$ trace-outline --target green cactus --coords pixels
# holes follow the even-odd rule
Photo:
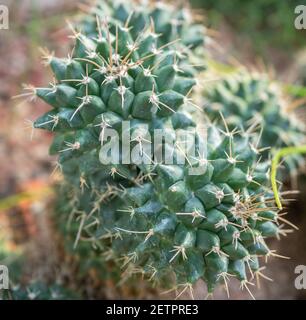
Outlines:
[[[108,19],[111,23],[116,23],[129,30],[131,35],[134,40],[138,38],[140,34],[150,26],[150,32],[138,50],[139,53],[146,51],[146,53],[153,53],[158,47],[165,46],[169,48],[175,47],[182,61],[184,56],[188,56],[188,61],[194,61],[198,68],[206,63],[203,59],[206,53],[206,45],[211,41],[203,24],[195,23],[192,13],[187,7],[181,5],[177,6],[169,3],[141,1],[133,0],[128,2],[123,0],[107,1],[99,0],[94,7],[89,10],[89,15],[82,17],[79,26],[80,30],[89,37],[97,37],[96,20],[97,16],[103,20]],[[183,68],[193,73],[191,66],[185,65]],[[151,61],[147,61],[143,65],[149,65]]]
[[[262,127],[261,139],[258,145],[258,149],[266,149],[262,154],[265,159],[270,155],[269,148],[279,148],[302,145],[305,141],[305,127],[303,123],[299,121],[293,112],[286,111],[286,102],[282,95],[280,86],[270,80],[267,74],[251,73],[243,71],[227,77],[208,89],[206,95],[208,100],[205,106],[205,111],[212,121],[220,119],[220,112],[224,115],[230,128],[236,128],[244,130],[248,130],[250,127],[258,125]],[[295,155],[286,159],[286,164],[291,174],[295,175],[297,171],[304,163],[303,156]]]
[[[79,294],[72,291],[62,285],[56,283],[48,284],[38,281],[27,283],[24,280],[29,276],[24,273],[25,266],[28,262],[25,253],[21,250],[10,250],[5,240],[0,239],[0,265],[7,266],[9,273],[9,289],[0,289],[0,300],[68,300],[80,298]]]
[[[189,64],[188,57],[181,57],[173,47],[160,44],[152,35],[151,25],[143,32],[143,26],[137,30],[137,20],[133,21],[133,29],[129,30],[113,19],[106,24],[97,18],[97,32],[92,28],[90,37],[80,33],[75,33],[76,40],[73,55],[67,59],[49,58],[49,62],[57,81],[52,87],[35,89],[35,94],[54,108],[35,121],[34,127],[55,132],[55,137],[50,149],[50,154],[59,154],[58,163],[63,173],[70,200],[67,204],[72,212],[71,216],[79,221],[75,247],[85,240],[97,245],[104,254],[125,269],[123,276],[128,277],[138,272],[163,286],[190,288],[199,279],[204,279],[211,294],[218,283],[227,283],[229,274],[241,281],[242,288],[248,288],[249,278],[261,274],[258,256],[277,256],[267,245],[265,239],[287,233],[277,225],[282,219],[272,207],[268,173],[269,162],[258,161],[258,152],[253,139],[247,132],[239,133],[209,125],[206,137],[196,124],[189,98],[189,94],[195,84],[196,69],[191,72],[182,67],[180,63]],[[107,128],[117,129],[120,144],[126,136],[131,135],[132,147],[141,162],[126,164],[123,149],[112,154],[119,162],[104,164],[108,156],[104,148]],[[175,159],[172,164],[162,157],[149,157],[149,153],[156,146]],[[166,138],[158,143],[153,133],[158,129],[164,131]],[[131,126],[125,129],[121,126],[126,119]],[[147,43],[153,43],[158,50],[151,50]],[[164,32],[161,38],[171,42]],[[175,275],[174,283],[170,282],[171,274]],[[184,129],[185,137],[181,138],[180,131]],[[148,133],[155,138],[148,142]],[[122,11],[122,7],[115,7],[117,13]],[[190,149],[194,149],[194,156],[190,156]],[[192,136],[192,144],[186,139]]]
[[[148,181],[139,186],[125,187],[119,191],[117,186],[107,186],[99,197],[91,195],[92,189],[81,190],[74,188],[74,199],[80,199],[72,209],[83,213],[88,217],[95,210],[94,217],[89,218],[86,224],[90,225],[95,219],[101,221],[95,227],[86,229],[81,235],[100,245],[103,251],[113,259],[123,258],[122,265],[128,265],[126,276],[136,272],[146,273],[150,279],[160,281],[162,286],[169,285],[165,280],[172,271],[176,274],[176,284],[187,285],[192,284],[202,277],[206,282],[211,293],[216,284],[227,280],[227,276],[233,274],[242,282],[242,286],[247,285],[246,269],[250,268],[251,274],[260,274],[261,269],[258,263],[258,256],[269,256],[274,254],[268,247],[264,239],[270,237],[282,235],[287,231],[278,228],[278,223],[281,219],[270,205],[272,194],[265,191],[268,184],[268,163],[256,163],[257,154],[249,144],[250,137],[232,137],[224,136],[214,126],[209,131],[209,151],[207,161],[201,159],[193,162],[193,166],[204,166],[204,174],[191,177],[188,173],[189,166],[169,165],[158,164],[150,173],[153,182]],[[102,198],[106,198],[108,193],[109,201],[97,210],[97,203]],[[92,201],[86,209],[85,199]],[[234,159],[239,155],[243,160]],[[120,184],[124,184],[123,178]]]
[[[135,276],[122,282],[121,276],[123,271],[120,264],[115,262],[109,255],[110,251],[106,251],[99,241],[80,241],[76,247],[75,243],[79,229],[79,221],[71,217],[76,209],[74,202],[74,192],[71,192],[71,185],[65,183],[58,187],[58,193],[55,210],[52,217],[55,224],[53,230],[56,235],[55,240],[59,247],[59,256],[64,265],[69,269],[69,273],[74,285],[82,290],[82,298],[89,299],[135,299],[148,298],[148,294],[157,295],[157,290],[148,282],[138,278],[135,282]]]
[[[61,285],[57,284],[47,285],[42,282],[35,282],[26,286],[17,285],[13,286],[10,290],[5,290],[0,298],[0,300],[59,300],[75,300],[80,299],[80,296],[76,293],[70,290],[65,288]]]

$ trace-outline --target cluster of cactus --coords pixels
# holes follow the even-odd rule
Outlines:
[[[181,19],[181,11],[167,11],[158,5],[155,9],[142,8],[134,14],[129,6],[121,3],[113,6],[100,4],[94,11],[97,16],[88,18],[83,24],[84,33],[74,31],[75,44],[73,54],[66,59],[48,56],[48,60],[57,82],[46,88],[35,88],[35,94],[54,108],[35,121],[34,127],[55,132],[55,137],[50,149],[52,155],[58,154],[58,164],[63,173],[66,187],[62,197],[66,197],[70,218],[78,221],[75,244],[76,248],[83,241],[89,242],[103,253],[103,259],[112,261],[125,268],[124,277],[139,273],[164,286],[182,287],[183,291],[202,278],[206,283],[210,294],[218,283],[226,283],[229,276],[236,277],[247,291],[250,278],[262,275],[259,257],[278,256],[267,245],[265,239],[287,234],[278,223],[283,219],[274,208],[268,173],[269,160],[260,161],[260,144],[247,130],[237,131],[232,126],[231,118],[224,109],[223,125],[207,124],[206,135],[197,125],[205,120],[190,101],[190,94],[196,84],[197,70],[180,48],[195,50],[203,44],[199,39],[197,25],[188,25],[187,31],[194,30],[190,37],[185,28],[172,29],[178,25],[171,18]],[[104,146],[109,142],[106,132],[109,128],[117,130],[120,143],[126,135],[131,137],[131,148],[136,151],[142,161],[125,165],[122,148],[115,155],[119,163],[104,164],[107,156]],[[173,155],[173,163],[149,156],[156,145],[155,140],[148,141],[156,129],[161,130],[169,139],[163,139],[157,147]],[[193,137],[193,143],[189,144],[182,140],[180,130]],[[248,109],[248,105],[237,97],[237,106]],[[124,129],[121,124],[128,119],[130,126]],[[242,94],[248,95],[249,89],[242,86]],[[241,92],[233,87],[233,98]],[[178,32],[182,41],[173,41]],[[240,125],[244,116],[241,110]],[[228,81],[222,92],[230,85]],[[103,18],[105,14],[110,15],[108,19]],[[192,148],[194,156],[189,156]]]
[[[205,109],[207,114],[212,121],[219,121],[220,111],[226,119],[230,128],[237,128],[240,130],[249,130],[253,127],[260,126],[262,130],[257,130],[256,134],[261,136],[257,147],[264,150],[262,154],[264,158],[268,158],[270,154],[270,148],[282,148],[290,146],[297,146],[302,145],[305,141],[305,135],[306,129],[304,124],[298,120],[294,113],[286,110],[288,106],[282,94],[280,85],[270,80],[267,74],[243,71],[229,75],[215,85],[209,88],[206,95],[207,101]],[[286,159],[286,164],[291,174],[296,174],[297,170],[304,164],[303,157],[299,155],[295,155]]]

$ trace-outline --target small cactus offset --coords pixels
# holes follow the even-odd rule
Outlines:
[[[182,28],[175,29],[183,11],[167,11],[161,5],[153,9],[142,8],[133,14],[129,5],[116,4],[96,7],[96,17],[83,22],[84,33],[74,30],[75,45],[72,54],[66,59],[46,57],[57,81],[51,87],[34,89],[34,93],[53,108],[34,122],[34,127],[55,132],[55,137],[50,149],[50,154],[58,154],[58,164],[62,171],[65,181],[65,191],[62,196],[70,199],[66,205],[71,210],[70,219],[77,219],[78,225],[75,247],[82,241],[89,241],[103,252],[101,259],[111,259],[124,269],[123,276],[128,277],[138,272],[165,287],[173,286],[184,291],[189,288],[192,294],[192,285],[201,278],[206,282],[210,294],[219,283],[227,284],[229,277],[237,278],[241,283],[241,288],[249,289],[250,280],[262,275],[261,257],[280,256],[266,244],[266,238],[283,236],[289,231],[278,224],[284,220],[275,209],[269,181],[269,162],[259,160],[261,146],[248,131],[234,129],[229,115],[224,111],[223,125],[207,124],[206,135],[196,123],[203,121],[190,97],[196,83],[197,69],[180,48],[194,49],[203,43],[186,31],[199,29],[194,25],[189,25],[187,30],[183,19]],[[112,139],[108,136],[108,129],[114,129],[118,134],[114,140],[121,146],[125,137],[130,137],[131,149],[140,161],[130,163],[123,149],[111,150]],[[152,156],[152,149],[171,156],[172,162],[156,153]],[[154,134],[159,130],[163,132],[165,138],[159,141]],[[107,163],[110,149],[114,162]],[[233,96],[239,95],[238,89],[233,88]],[[103,19],[103,15],[109,15],[109,19]],[[182,40],[175,41],[177,34]]]
[[[10,290],[5,290],[0,298],[0,300],[60,300],[75,300],[80,299],[80,296],[74,292],[70,290],[65,288],[61,285],[57,284],[48,285],[44,283],[40,282],[36,282],[25,286],[17,285],[12,287]]]
[[[261,139],[258,145],[258,149],[266,149],[262,154],[264,158],[269,157],[269,148],[279,148],[302,145],[305,141],[305,125],[295,117],[295,113],[286,109],[287,104],[282,94],[281,86],[270,80],[267,74],[242,71],[226,77],[223,81],[218,81],[216,85],[209,88],[206,93],[207,101],[205,111],[212,121],[220,119],[220,111],[224,115],[230,128],[236,128],[244,130],[249,130],[253,127],[260,126],[262,131],[257,130],[258,134],[260,133]],[[287,158],[285,163],[292,175],[296,174],[298,169],[304,164],[303,156],[298,155]]]

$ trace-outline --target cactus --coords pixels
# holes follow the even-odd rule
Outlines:
[[[58,284],[48,285],[42,282],[35,282],[24,287],[20,285],[13,286],[11,290],[6,290],[2,293],[2,297],[0,299],[5,300],[75,300],[80,298],[78,294],[69,290]]]
[[[226,283],[230,275],[238,279],[247,291],[250,277],[262,275],[258,257],[279,256],[266,245],[266,238],[285,235],[287,231],[278,225],[284,219],[275,212],[267,174],[269,163],[259,161],[257,149],[251,136],[246,132],[240,133],[229,130],[224,119],[225,131],[213,125],[209,125],[207,136],[203,135],[195,120],[198,116],[188,96],[196,83],[194,76],[198,70],[191,71],[182,67],[189,63],[187,56],[181,57],[171,44],[158,44],[149,25],[146,33],[135,27],[130,30],[113,19],[107,23],[102,21],[98,17],[96,21],[97,32],[91,31],[91,37],[75,32],[75,44],[73,55],[64,60],[49,56],[48,61],[57,80],[51,87],[34,89],[35,94],[54,108],[35,121],[34,127],[55,132],[55,137],[50,149],[51,155],[59,154],[58,163],[63,173],[67,190],[62,196],[69,196],[71,200],[67,204],[71,211],[70,217],[79,221],[75,247],[82,241],[88,241],[100,248],[106,258],[125,268],[124,278],[139,272],[164,286],[193,290],[192,286],[198,279],[204,279],[211,294],[218,283]],[[104,164],[108,155],[104,149],[107,128],[117,129],[120,143],[126,136],[131,135],[132,149],[137,151],[141,162],[125,164],[122,148],[114,155],[120,163]],[[162,140],[158,147],[174,157],[174,162],[170,164],[164,159],[147,156],[157,142],[155,138],[148,143],[147,133],[153,134],[156,129],[162,130],[170,140]],[[183,140],[193,134],[194,139],[192,145]],[[131,124],[127,130],[121,126],[127,119]],[[182,139],[180,129],[189,134]],[[189,151],[192,147],[195,152],[191,158]],[[152,52],[151,47],[152,42],[157,49]]]
[[[12,247],[7,245],[6,241],[0,238],[0,265],[5,265],[9,271],[9,289],[5,289],[1,288],[0,293],[0,300],[65,300],[76,299],[80,297],[77,293],[73,292],[61,284],[53,283],[47,285],[46,283],[38,281],[25,281],[28,277],[25,271],[25,267],[28,262],[24,251],[20,249],[16,250],[15,246],[13,251]]]
[[[200,159],[205,168],[205,173],[198,176],[190,176],[187,172],[188,167],[173,165],[159,165],[150,173],[153,178],[155,172],[158,176],[151,185],[149,181],[140,186],[127,187],[122,190],[107,190],[98,197],[92,197],[90,188],[83,191],[75,189],[72,193],[74,199],[82,199],[77,206],[73,205],[72,209],[88,216],[96,209],[95,220],[88,219],[88,225],[98,219],[103,222],[96,228],[88,229],[82,233],[84,237],[98,244],[106,256],[115,260],[123,258],[121,265],[128,266],[124,275],[129,276],[136,272],[147,274],[149,279],[160,281],[162,286],[170,285],[168,275],[174,271],[176,275],[176,285],[189,286],[202,277],[206,282],[211,293],[216,284],[227,280],[228,275],[233,275],[241,281],[242,287],[247,286],[247,268],[252,275],[260,275],[262,270],[258,262],[258,256],[272,256],[276,255],[267,245],[264,239],[273,236],[285,235],[287,231],[280,228],[277,223],[282,220],[271,206],[271,193],[264,192],[268,179],[267,173],[268,163],[263,163],[256,166],[257,153],[249,145],[249,137],[236,139],[222,136],[213,126],[209,131],[210,150],[208,160]],[[96,205],[109,191],[111,200],[98,211]],[[84,199],[92,199],[88,208],[84,208]],[[233,149],[241,160],[236,160],[229,144],[233,144]]]
[[[94,7],[89,10],[89,14],[82,18],[78,27],[89,37],[96,37],[96,18],[97,16],[104,20],[107,19],[129,29],[132,37],[134,40],[150,25],[150,33],[147,40],[144,42],[145,50],[153,53],[157,48],[165,45],[170,49],[174,47],[180,55],[182,61],[184,56],[188,56],[188,60],[191,61],[191,54],[193,60],[196,64],[197,70],[201,66],[205,65],[203,58],[206,53],[206,46],[210,41],[206,28],[202,25],[195,22],[191,11],[185,6],[176,6],[169,3],[140,1],[134,0],[128,2],[123,0],[109,1],[99,1]],[[192,72],[190,65],[185,68]],[[154,39],[153,43],[149,39]]]
[[[89,299],[140,299],[157,296],[157,289],[153,288],[151,284],[143,279],[138,278],[136,282],[134,276],[126,281],[120,283],[123,284],[119,286],[121,279],[122,270],[119,264],[108,258],[107,252],[105,252],[98,241],[94,242],[90,241],[80,241],[76,247],[75,242],[79,227],[79,222],[75,219],[69,219],[76,208],[71,202],[73,195],[70,184],[62,184],[58,189],[58,195],[54,212],[52,217],[55,224],[53,228],[53,232],[56,236],[54,240],[58,245],[61,264],[61,268],[68,268],[70,277],[73,281],[74,286],[82,289],[82,298]]]
[[[304,143],[305,139],[305,127],[303,123],[298,120],[293,112],[286,111],[286,104],[282,94],[280,86],[270,80],[268,75],[264,74],[239,72],[226,78],[207,90],[207,102],[205,110],[211,120],[219,120],[221,111],[224,116],[230,128],[237,128],[245,130],[252,126],[260,125],[262,129],[261,136],[261,141],[258,145],[258,149],[266,149],[262,154],[265,159],[270,155],[269,148],[281,148],[293,146],[298,146]],[[296,175],[297,171],[304,163],[303,157],[296,155],[287,158],[285,163],[292,175]]]

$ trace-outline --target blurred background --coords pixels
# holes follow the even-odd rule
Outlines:
[[[52,209],[52,190],[50,186],[57,180],[57,176],[52,174],[57,160],[48,155],[48,147],[52,138],[49,133],[41,131],[32,132],[31,122],[49,108],[39,101],[14,100],[10,98],[21,93],[23,85],[45,86],[53,77],[41,62],[41,54],[39,47],[47,47],[59,56],[67,56],[69,40],[67,39],[69,32],[65,20],[76,16],[84,6],[83,1],[61,0],[0,0],[0,3],[9,7],[9,30],[0,30],[0,264],[11,265],[11,280],[16,282],[37,279],[45,280],[57,278],[58,270],[61,269],[59,282],[65,282],[70,271],[65,272],[65,266],[71,262],[68,258],[64,263],[53,230],[52,221],[49,214]],[[306,30],[295,30],[294,25],[294,8],[302,2],[298,0],[261,0],[253,1],[233,0],[229,1],[215,0],[191,0],[190,3],[195,13],[209,29],[210,33],[222,47],[218,54],[221,62],[224,56],[230,56],[251,67],[263,67],[274,72],[276,78],[283,82],[288,93],[300,97],[305,97],[306,73]],[[280,242],[275,241],[272,246],[285,256],[290,256],[291,260],[283,260],[271,259],[265,274],[273,278],[274,282],[263,282],[260,290],[252,291],[257,299],[306,299],[306,290],[296,290],[294,286],[294,267],[301,264],[306,265],[306,181],[304,177],[299,177],[298,186],[301,192],[290,208],[289,219],[301,229]],[[140,286],[137,292],[126,289],[119,290],[107,281],[104,291],[97,296],[103,298],[127,298],[131,297],[146,298],[172,298],[171,294],[161,295],[155,290]],[[237,290],[238,285],[233,284],[231,299],[249,299],[248,293]],[[196,287],[195,297],[202,300],[206,295],[205,286],[200,282]],[[226,299],[226,294],[221,288],[215,293],[215,298]],[[306,107],[301,107],[299,113],[306,119]],[[86,294],[90,298],[92,293]]]

